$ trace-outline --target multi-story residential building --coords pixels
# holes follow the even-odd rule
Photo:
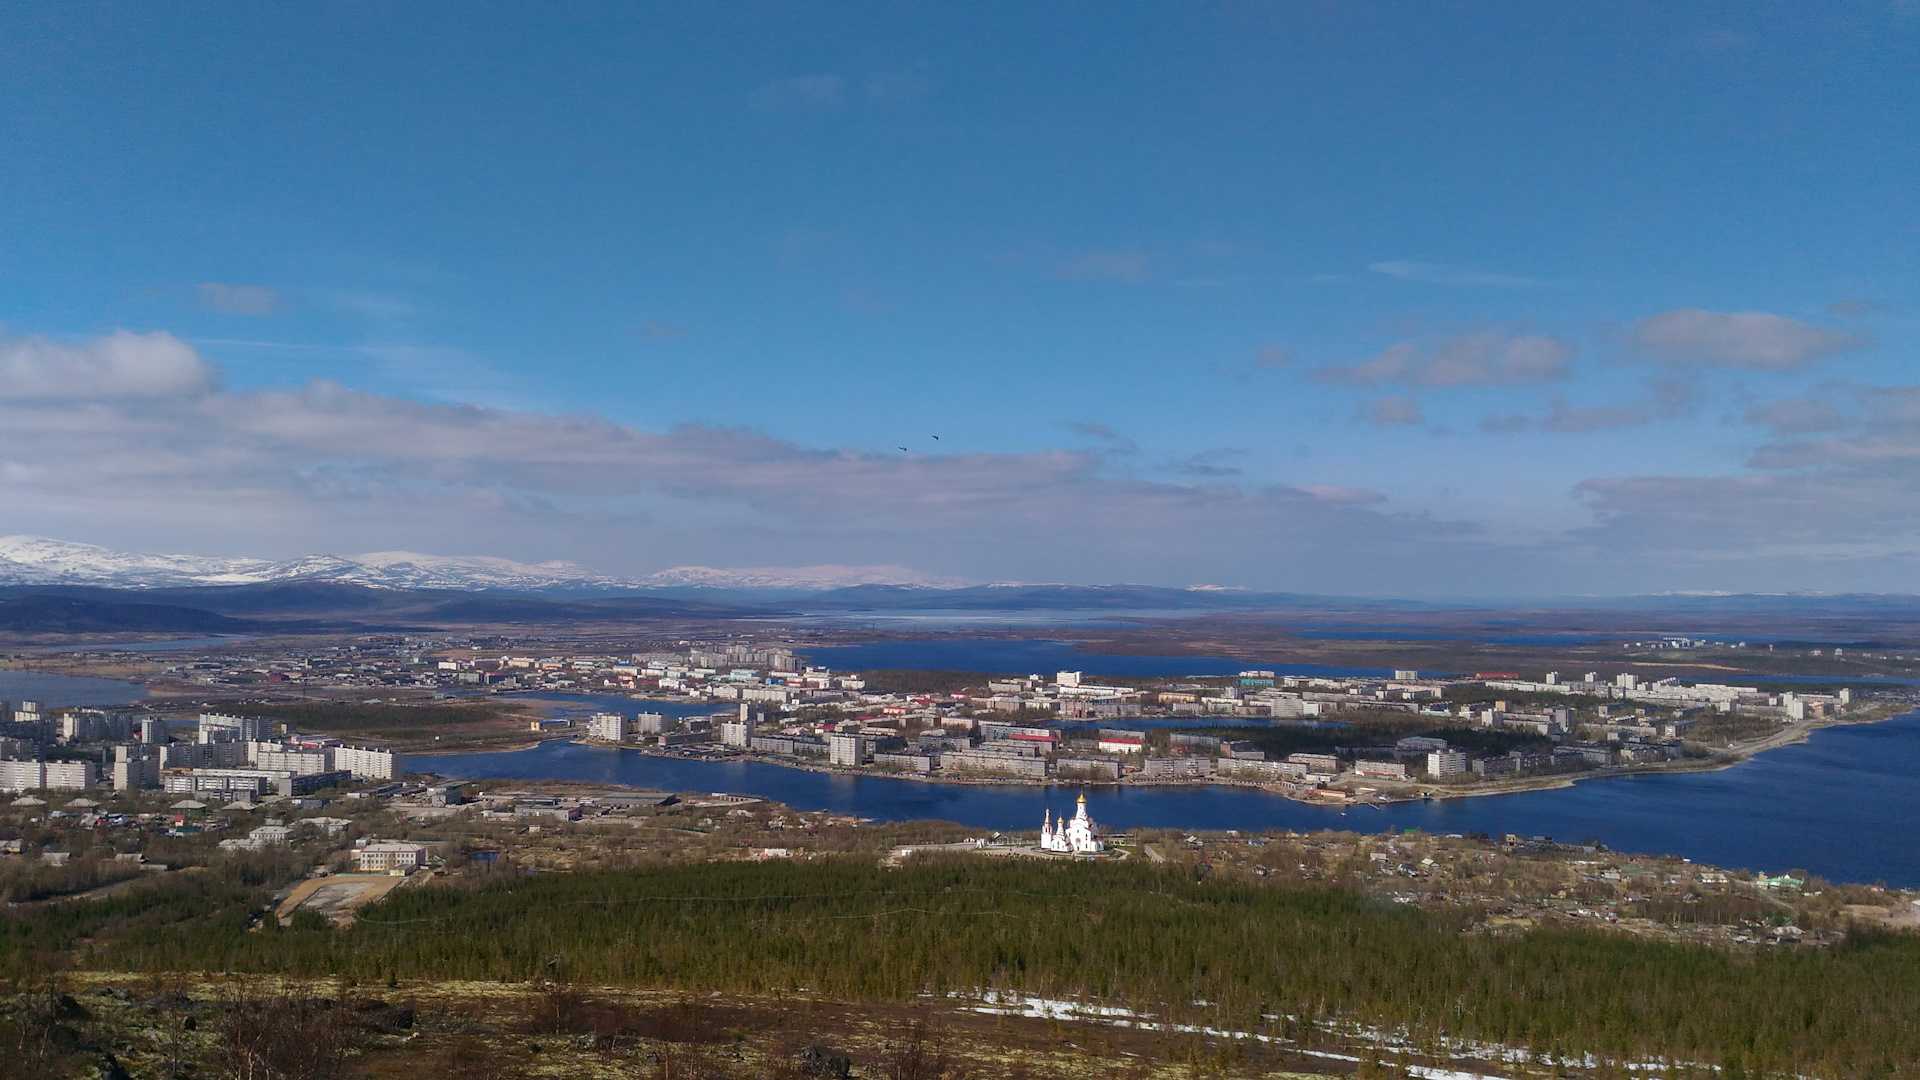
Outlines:
[[[1001,775],[1029,778],[1044,778],[1050,775],[1051,763],[1045,757],[1031,757],[976,750],[945,753],[941,757],[941,770],[946,773],[961,774]]]
[[[872,757],[872,764],[877,769],[888,771],[924,775],[929,774],[939,757],[925,753],[903,752],[875,752]]]
[[[331,760],[330,765],[333,770],[350,774],[354,779],[373,779],[386,780],[393,779],[400,771],[399,757],[392,751],[374,748],[345,746],[337,746],[330,749]]]
[[[263,770],[288,772],[298,775],[326,772],[330,769],[329,751],[301,749],[268,743],[253,743],[252,765]]]
[[[169,769],[162,772],[162,786],[169,792],[189,793],[206,792],[250,793],[256,795],[275,793],[290,797],[302,795],[352,781],[351,773],[341,770],[301,775],[285,771],[248,768],[209,768]]]
[[[1452,750],[1438,750],[1427,753],[1427,772],[1430,777],[1443,778],[1464,775],[1470,771],[1471,760],[1466,753]]]
[[[755,734],[749,741],[749,749],[757,753],[812,757],[827,757],[829,750],[827,741],[807,736],[795,736],[772,734]]]
[[[1338,757],[1333,754],[1307,753],[1296,752],[1288,755],[1287,761],[1304,766],[1312,773],[1326,775],[1335,775],[1341,770]]]
[[[1140,776],[1150,779],[1200,779],[1212,776],[1217,766],[1213,758],[1202,756],[1183,756],[1179,757],[1148,757],[1143,761]]]
[[[243,766],[247,760],[248,743],[233,741],[218,742],[172,743],[160,745],[162,769],[181,768],[230,768]]]
[[[133,720],[129,715],[94,709],[70,709],[57,719],[57,734],[61,741],[70,743],[122,739],[130,738],[133,728]]]
[[[137,745],[126,744],[114,746],[114,759],[110,766],[112,787],[117,791],[132,791],[158,787],[160,782],[161,756],[159,747],[142,744]]]
[[[233,741],[242,742],[260,741],[268,726],[267,722],[260,718],[217,713],[201,713],[198,719],[197,742],[208,743]]]
[[[92,762],[23,760],[0,760],[0,791],[22,791],[44,789],[76,790],[93,786],[97,781],[97,768]]]
[[[1060,756],[1054,760],[1054,775],[1060,779],[1100,782],[1117,781],[1121,775],[1122,763],[1112,758]]]
[[[661,735],[677,730],[678,724],[675,718],[656,712],[638,713],[632,720],[630,730],[635,736]]]
[[[631,727],[629,719],[620,713],[603,712],[590,715],[587,725],[588,737],[593,740],[615,743],[627,741]]]
[[[1306,766],[1290,761],[1270,761],[1259,759],[1222,757],[1217,764],[1216,775],[1223,778],[1261,782],[1284,781],[1304,781],[1309,771]]]
[[[858,766],[868,764],[873,757],[869,740],[866,736],[855,733],[845,733],[837,732],[828,735],[828,758],[830,764],[842,766]]]

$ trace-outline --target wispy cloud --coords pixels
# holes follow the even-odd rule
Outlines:
[[[346,290],[326,289],[311,295],[326,305],[354,317],[381,324],[394,324],[412,319],[419,314],[419,305],[409,298],[395,294],[368,290],[350,289]]]
[[[862,89],[867,100],[877,105],[899,104],[915,102],[925,97],[933,89],[933,79],[924,66],[916,66],[873,73],[862,79]]]
[[[752,93],[750,99],[755,108],[767,111],[790,110],[823,110],[837,108],[846,102],[848,90],[847,81],[842,75],[831,73],[813,73],[779,79],[763,84]]]
[[[1277,370],[1290,366],[1294,359],[1292,350],[1281,344],[1266,344],[1256,350],[1253,367],[1262,370]]]
[[[1691,415],[1699,404],[1699,391],[1693,384],[1677,380],[1657,379],[1649,381],[1643,394],[1637,399],[1622,403],[1572,403],[1563,397],[1556,397],[1545,412],[1537,416],[1520,413],[1497,414],[1484,417],[1478,425],[1483,432],[1499,434],[1532,430],[1564,434],[1582,434],[1646,426]]]
[[[260,317],[273,314],[282,308],[282,298],[275,289],[264,285],[203,282],[195,286],[196,296],[203,307],[224,314]]]
[[[1138,445],[1135,440],[1104,423],[1093,421],[1076,421],[1066,424],[1068,430],[1083,437],[1104,444],[1108,453],[1129,454],[1138,451]]]
[[[1316,379],[1325,383],[1370,386],[1397,384],[1428,387],[1492,386],[1545,382],[1565,377],[1575,347],[1560,338],[1542,335],[1514,335],[1493,331],[1479,331],[1424,344],[1400,342],[1365,360],[1354,364],[1325,366],[1313,372]]]
[[[1649,317],[1634,325],[1631,338],[1638,348],[1675,366],[1710,366],[1762,371],[1785,371],[1801,368],[1818,359],[1863,348],[1870,342],[1860,335],[1813,325],[1785,316],[1763,312],[1718,312],[1699,309],[1678,309]]]
[[[1550,283],[1535,277],[1489,271],[1451,264],[1402,259],[1379,261],[1369,264],[1367,269],[1372,272],[1401,280],[1447,286],[1525,289],[1545,287]]]
[[[1233,462],[1245,456],[1245,450],[1231,447],[1223,447],[1201,451],[1173,461],[1168,467],[1176,474],[1197,479],[1215,480],[1241,476],[1245,470]]]
[[[1421,424],[1424,420],[1423,410],[1418,401],[1406,395],[1393,395],[1374,400],[1362,406],[1359,416],[1366,422],[1377,427],[1411,426]]]
[[[1768,429],[1776,435],[1800,435],[1838,431],[1852,423],[1852,416],[1827,396],[1808,394],[1751,406],[1744,415],[1747,422]]]
[[[1147,253],[1136,250],[1091,250],[1074,255],[1061,264],[1058,271],[1060,276],[1069,280],[1138,283],[1145,281],[1150,276],[1152,259]]]
[[[687,328],[680,324],[658,319],[646,319],[639,325],[639,336],[646,341],[659,342],[680,338],[686,335]]]

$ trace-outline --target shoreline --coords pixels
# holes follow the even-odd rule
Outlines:
[[[1647,775],[1715,772],[1737,767],[1769,751],[1806,742],[1817,731],[1835,727],[1871,725],[1910,713],[1912,709],[1891,709],[1878,716],[1808,722],[1706,758],[1539,775],[1510,782],[1459,789],[1429,786],[1367,798],[1316,797],[1257,782],[1205,779],[1158,779],[1078,780],[1050,777],[1043,780],[1021,777],[949,776],[852,768],[764,754],[734,753],[723,756],[691,755],[633,745],[607,743],[575,735],[556,735],[505,748],[473,748],[443,751],[432,757],[532,750],[549,742],[561,741],[599,749],[631,751],[651,758],[713,764],[746,763],[829,775],[963,786],[1056,788],[1061,787],[1138,787],[1239,788],[1256,790],[1303,805],[1341,811],[1361,807],[1522,794],[1571,788],[1581,782]]]

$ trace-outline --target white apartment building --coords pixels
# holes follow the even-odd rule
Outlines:
[[[128,738],[133,730],[133,719],[125,714],[107,712],[95,709],[72,709],[58,718],[58,737],[66,743]]]
[[[43,789],[77,790],[93,786],[97,780],[97,770],[93,762],[45,761],[8,759],[0,761],[0,791],[12,792]]]
[[[329,771],[329,753],[325,750],[306,750],[265,743],[254,743],[253,747],[252,762],[257,768],[304,775]]]
[[[865,736],[851,733],[833,733],[828,736],[829,763],[833,765],[850,766],[866,765],[872,759],[869,741]]]
[[[208,743],[231,741],[251,742],[260,740],[267,729],[267,722],[259,718],[217,713],[203,713],[198,717],[197,742]]]
[[[676,730],[678,726],[677,720],[664,714],[656,712],[638,713],[632,720],[631,731],[640,736],[665,734]]]
[[[372,748],[341,746],[331,748],[331,769],[349,772],[357,779],[393,779],[399,771],[398,755],[390,751]]]
[[[623,714],[608,712],[593,714],[588,721],[588,737],[596,740],[610,742],[621,742],[626,740],[631,726],[630,722]]]

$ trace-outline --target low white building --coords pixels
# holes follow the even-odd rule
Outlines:
[[[364,872],[410,872],[426,864],[427,850],[424,846],[407,842],[375,841],[356,849],[354,853],[356,868]]]

